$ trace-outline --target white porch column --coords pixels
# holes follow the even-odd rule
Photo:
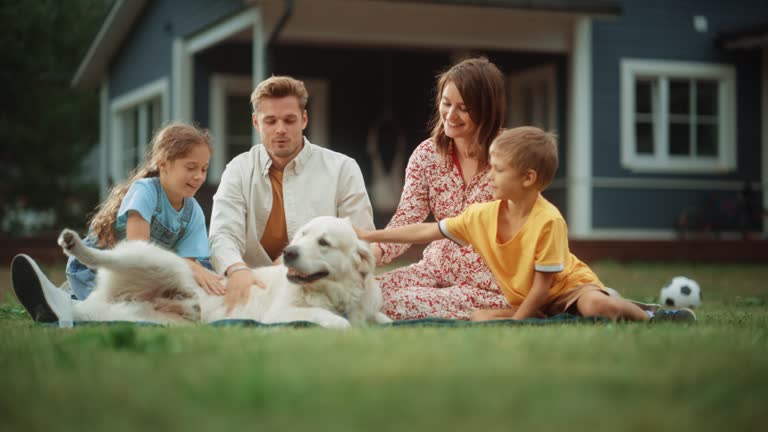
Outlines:
[[[261,15],[257,10],[254,20],[252,38],[252,83],[253,88],[266,78],[266,73],[265,68],[267,57],[266,35],[264,33],[264,27],[262,23]],[[260,137],[255,128],[252,128],[252,145],[260,144]]]
[[[256,8],[250,8],[227,19],[189,38],[178,38],[174,40],[173,47],[172,71],[173,75],[173,106],[172,113],[174,119],[188,122],[194,120],[194,72],[193,55],[217,44],[248,28],[252,28],[254,33],[254,54],[257,49],[255,42],[256,34],[263,42],[261,12]],[[257,61],[254,55],[254,74],[264,75],[263,68],[263,53]],[[264,50],[261,42],[258,49],[261,54]]]
[[[592,22],[589,17],[580,17],[574,23],[570,63],[569,96],[569,128],[567,162],[567,210],[569,233],[572,238],[585,238],[590,236],[592,229],[592,82],[592,43],[591,32]]]

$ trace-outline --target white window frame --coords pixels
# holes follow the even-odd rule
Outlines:
[[[213,153],[207,180],[208,184],[218,184],[225,167],[229,160],[227,161],[228,147],[226,126],[229,114],[226,109],[226,99],[227,95],[248,96],[254,91],[251,77],[244,75],[213,74],[210,80],[210,102],[209,113],[211,134],[214,138]],[[252,131],[252,144],[256,144],[258,140],[258,134]],[[246,117],[241,120],[250,123],[250,119]]]
[[[149,136],[148,125],[144,120],[147,116],[140,113],[147,109],[146,103],[160,96],[161,103],[161,124],[165,124],[170,120],[169,103],[170,98],[169,89],[169,83],[167,78],[162,78],[148,83],[113,100],[110,105],[111,121],[111,138],[112,156],[110,166],[112,179],[116,182],[127,178],[127,173],[123,171],[124,127],[123,114],[127,111],[139,108],[139,136]],[[143,155],[146,150],[147,143],[139,141],[139,154]]]
[[[730,172],[736,169],[737,151],[736,120],[736,75],[734,66],[724,64],[636,59],[621,59],[621,158],[622,166],[635,172],[716,173]],[[669,125],[669,79],[717,80],[718,84],[718,150],[717,157],[669,155],[668,129]],[[654,153],[650,155],[636,153],[635,108],[635,84],[638,79],[655,79],[659,85],[658,98],[654,100]]]

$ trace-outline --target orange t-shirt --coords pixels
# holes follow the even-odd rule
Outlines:
[[[262,246],[272,261],[279,257],[283,250],[288,245],[288,239],[284,205],[282,183],[283,171],[277,169],[273,163],[269,169],[269,176],[272,188],[273,202],[270,214],[260,241]]]
[[[497,229],[501,200],[475,204],[468,207],[460,215],[440,221],[441,232],[448,238],[460,244],[471,244],[492,271],[508,302],[514,306],[520,305],[530,291],[533,282],[535,271],[557,273],[545,302],[550,302],[556,297],[581,285],[592,284],[603,287],[602,283],[591,269],[571,253],[568,246],[567,227],[564,219],[557,208],[539,195],[527,220],[514,237],[501,245],[497,240]]]

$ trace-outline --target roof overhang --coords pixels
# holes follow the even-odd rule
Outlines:
[[[763,48],[768,48],[768,23],[735,31],[722,33],[718,36],[717,41],[718,45],[724,49],[729,51],[736,50],[747,50]]]
[[[72,87],[96,88],[104,80],[113,56],[125,39],[147,2],[146,0],[116,0],[79,66],[71,82]],[[562,14],[581,14],[611,16],[619,15],[622,11],[620,0],[365,0],[373,3],[389,2],[411,4],[417,3],[450,6],[464,6],[515,9],[545,12],[556,12]],[[247,4],[274,3],[270,1],[244,0]],[[362,0],[353,0],[358,3]]]
[[[146,0],[116,0],[79,66],[71,82],[72,87],[83,87],[92,88],[98,86],[105,76],[111,58],[131,29],[133,24],[140,14],[146,4]]]

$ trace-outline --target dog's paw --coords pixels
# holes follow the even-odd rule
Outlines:
[[[66,251],[71,251],[76,245],[79,238],[77,233],[69,229],[64,229],[61,233],[57,241],[60,246]]]
[[[345,329],[352,327],[349,321],[342,317],[333,315],[323,318],[318,324],[326,328]]]

